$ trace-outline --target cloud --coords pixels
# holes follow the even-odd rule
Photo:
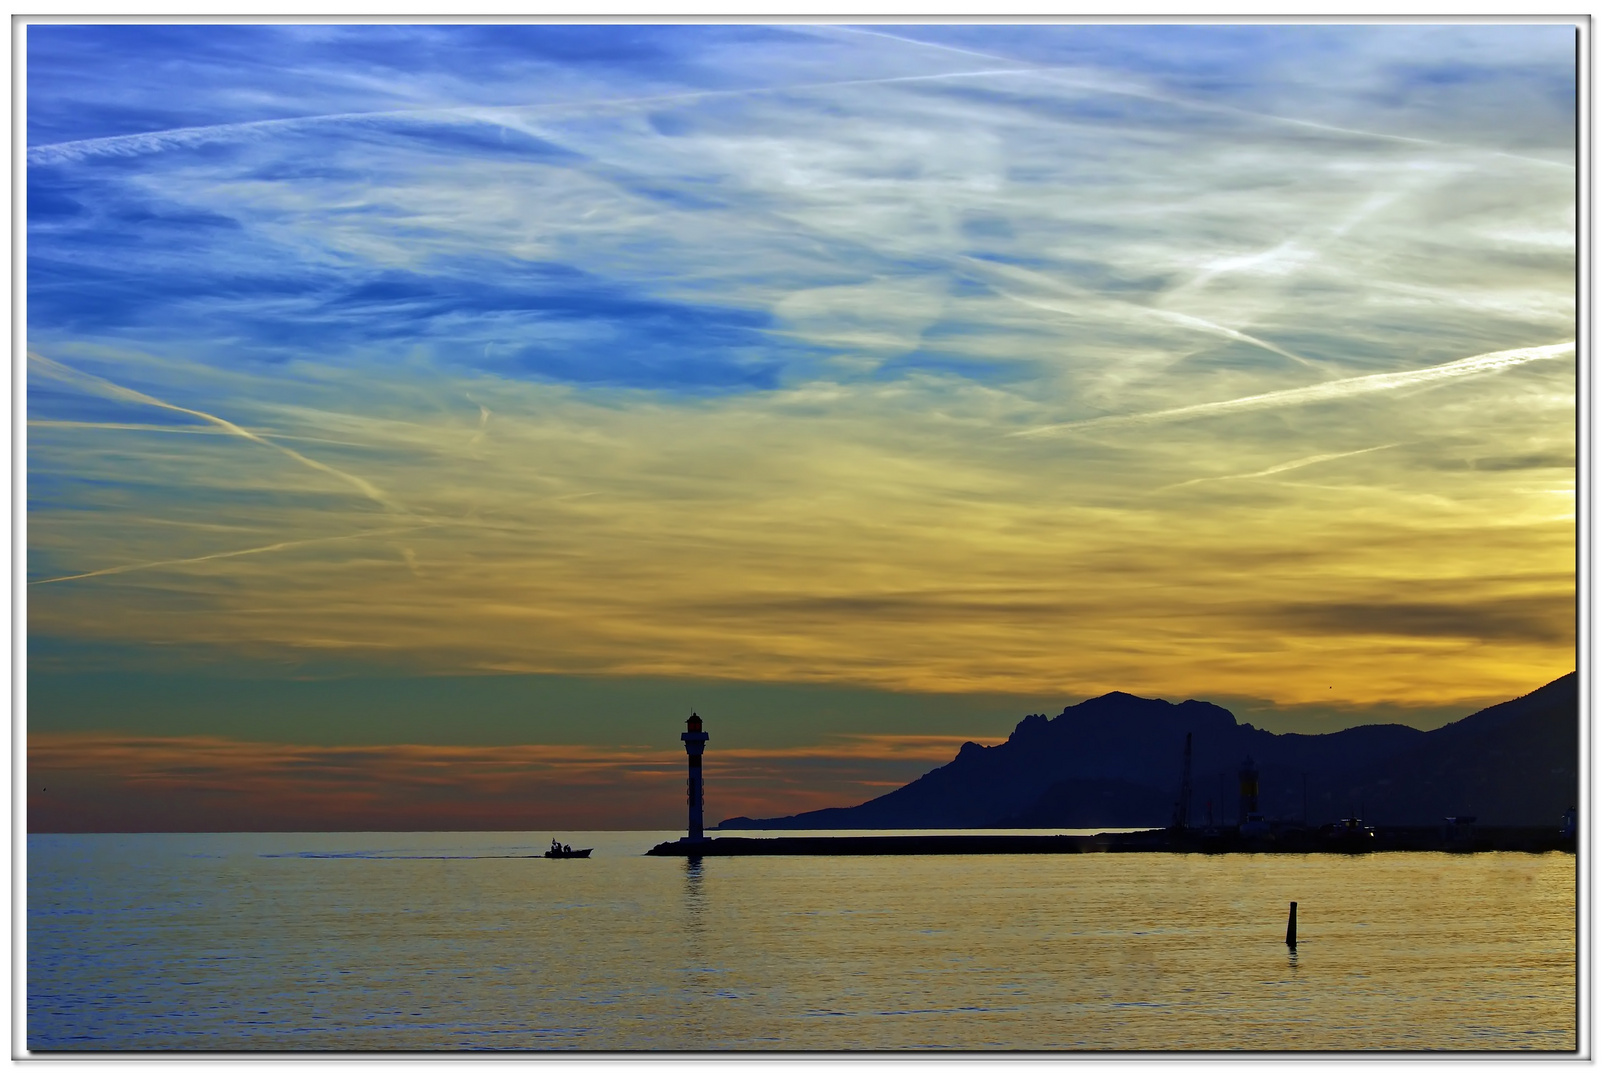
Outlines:
[[[1573,355],[1577,348],[1573,341],[1553,345],[1503,350],[1465,358],[1429,368],[1347,378],[1295,389],[1275,391],[1226,401],[1210,402],[1125,416],[1103,417],[1057,425],[1049,425],[1014,433],[1018,435],[1036,435],[1120,424],[1192,419],[1251,410],[1288,407],[1401,389],[1426,383],[1493,372],[1521,364]]]
[[[257,141],[319,127],[366,127],[409,134],[420,133],[460,150],[531,155],[532,147],[510,147],[506,141],[509,131],[521,131],[522,122],[534,116],[544,117],[623,108],[681,104],[709,99],[762,94],[782,94],[949,79],[967,79],[1034,72],[1032,67],[1001,68],[755,87],[740,89],[694,91],[634,97],[616,97],[554,105],[507,108],[486,107],[327,114],[177,128],[29,146],[26,159],[31,166],[59,165],[99,157],[129,157],[201,148],[211,143]]]
[[[202,411],[174,405],[151,396],[116,384],[102,378],[85,374],[30,350],[27,358],[39,372],[53,378],[117,399],[156,407],[194,416],[216,426],[225,432],[278,451],[300,464],[335,477],[350,485],[385,509],[403,513],[403,508],[368,481],[315,460],[229,421]]]
[[[941,26],[905,26],[884,31],[839,27],[843,33],[879,33],[910,45],[999,60],[1007,58],[1080,71],[1087,80],[1135,94],[1322,132],[1412,141],[1419,134],[1443,133],[1445,138],[1423,140],[1448,147],[1469,140],[1477,151],[1531,148],[1565,138],[1560,104],[1574,93],[1572,74],[1560,63],[1575,34],[1570,25],[1519,26],[1517,36],[1506,39],[1457,24],[1415,27],[1179,25],[1167,26],[1100,26],[1081,34],[1049,35],[1028,27],[998,27],[984,33]]]
[[[365,531],[338,536],[283,541],[255,547],[188,557],[129,564],[76,574],[30,580],[28,585],[42,585],[123,573],[280,551],[308,544],[321,544],[415,531],[433,526],[418,525]],[[418,573],[412,551],[403,547],[410,567]]]
[[[1231,327],[1224,326],[1209,319],[1148,305],[1131,305],[1137,317],[1154,319],[1251,344],[1305,367],[1314,369],[1321,366],[1315,361]],[[1084,308],[1073,307],[1067,302],[1027,297],[1005,290],[998,290],[1005,298],[1030,307],[1076,316],[1087,315],[1092,304],[1115,304],[1114,300],[1100,296],[1086,296]],[[1037,282],[1046,287],[1049,283],[1043,275],[1005,266],[992,268],[999,274]],[[1204,279],[1202,275],[1188,284],[1193,285]],[[1065,287],[1061,291],[1068,293],[1076,291]],[[991,264],[980,263],[983,267]]]
[[[29,27],[28,348],[28,468],[31,633],[65,642],[62,665],[128,646],[194,658],[218,649],[267,664],[396,665],[436,673],[549,672],[1080,696],[1083,691],[1230,693],[1290,704],[1332,684],[1340,701],[1462,701],[1546,681],[1572,661],[1561,637],[1509,630],[1514,596],[1570,590],[1576,573],[1571,483],[1504,464],[1575,461],[1575,368],[1576,327],[1573,28],[1430,27]],[[1251,619],[1293,603],[1378,605],[1389,580],[1423,603],[1469,603],[1479,639],[1403,634],[1390,657],[1346,618]],[[1400,612],[1413,631],[1439,622],[1415,606]]]
[[[1480,603],[1395,601],[1300,603],[1283,605],[1270,612],[1269,622],[1310,633],[1343,633],[1367,637],[1416,637],[1558,643],[1572,643],[1576,634],[1575,607],[1573,595],[1495,598]]]
[[[102,734],[33,735],[28,739],[29,831],[248,831],[641,828],[681,829],[685,763],[676,749],[561,745],[476,747],[411,745],[313,746],[207,737],[168,738]],[[729,749],[707,758],[708,818],[785,814],[832,803],[860,802],[914,779],[922,770],[950,761],[963,740],[955,737],[881,735],[778,750]]]
[[[1223,476],[1194,478],[1167,487],[1184,487],[1197,484],[1240,479],[1258,479],[1326,462],[1391,448],[1397,444],[1382,444],[1382,445],[1355,450],[1318,454],[1273,465],[1257,471]]]

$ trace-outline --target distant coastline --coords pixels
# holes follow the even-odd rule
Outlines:
[[[1578,673],[1570,673],[1535,691],[1428,732],[1394,724],[1366,725],[1324,735],[1274,734],[1237,721],[1231,712],[1211,703],[1189,700],[1177,704],[1115,692],[1070,707],[1057,717],[1027,716],[999,746],[964,742],[953,761],[892,792],[854,807],[828,808],[779,818],[728,818],[716,827],[730,830],[1041,829],[1176,825],[1197,830],[1237,829],[1252,815],[1274,832],[1303,836],[1311,828],[1351,817],[1413,837],[1419,828],[1437,830],[1460,821],[1466,832],[1499,828],[1553,830],[1571,826],[1578,795]]]

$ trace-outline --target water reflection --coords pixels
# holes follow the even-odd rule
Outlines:
[[[682,898],[685,951],[681,970],[680,988],[683,1001],[692,1005],[710,997],[709,981],[712,974],[704,937],[707,903],[705,891],[703,860],[699,857],[687,857],[682,886]]]
[[[28,1049],[72,1052],[429,1053],[482,1049],[684,1053],[918,1050],[1152,1052],[1572,1051],[1576,1045],[1576,859],[1569,855],[1382,853],[1369,857],[1027,856],[691,860],[632,858],[663,837],[636,833],[610,841],[624,856],[594,860],[261,858],[293,850],[433,856],[488,839],[390,835],[163,834],[96,836],[28,837]],[[1283,943],[1287,896],[1305,897],[1306,971]],[[1274,972],[1264,962],[1280,946],[1289,966]]]
[[[702,928],[702,918],[706,909],[706,901],[703,884],[704,871],[702,858],[698,856],[687,857],[683,890],[684,904],[689,924],[697,931]]]

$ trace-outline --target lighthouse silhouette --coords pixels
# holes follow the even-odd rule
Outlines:
[[[688,835],[685,839],[691,842],[703,841],[703,797],[702,756],[705,744],[709,736],[703,730],[703,722],[697,713],[691,713],[687,721],[687,731],[681,735],[688,757],[688,773],[687,799],[689,814]]]

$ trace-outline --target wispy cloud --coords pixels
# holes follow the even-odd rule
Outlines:
[[[1316,369],[1322,367],[1317,362],[1231,327],[1224,326],[1211,320],[1171,310],[1140,305],[1131,305],[1142,315],[1180,326],[1206,331],[1217,336],[1251,344],[1308,368]],[[1026,306],[1073,316],[1084,317],[1090,314],[1090,307],[1076,307],[1066,302],[1026,297],[1006,290],[998,290],[1002,296]]]
[[[1304,387],[1143,413],[1106,417],[1038,427],[1014,433],[1018,435],[1036,435],[1124,424],[1137,424],[1189,419],[1255,410],[1288,407],[1401,389],[1444,380],[1494,372],[1521,364],[1573,355],[1576,349],[1574,341],[1552,345],[1503,350],[1470,357],[1427,368],[1340,379]]]
[[[232,422],[202,411],[171,404],[147,394],[121,386],[101,377],[89,375],[30,350],[27,355],[35,370],[50,377],[120,400],[142,404],[194,416],[216,426],[223,431],[274,450],[309,468],[335,477],[354,488],[387,510],[403,513],[403,508],[368,481],[313,459]]]
[[[486,747],[443,745],[314,746],[208,737],[144,737],[110,734],[34,735],[28,740],[29,828],[36,831],[380,829],[680,828],[685,765],[676,749],[545,744]],[[775,750],[729,749],[708,761],[710,823],[729,816],[770,816],[812,809],[826,802],[856,803],[912,780],[927,766],[942,765],[956,754],[962,738],[888,735],[837,739],[824,744]]]
[[[368,530],[337,536],[282,541],[253,547],[194,556],[127,564],[74,574],[31,580],[28,585],[42,585],[159,568],[185,565],[216,560],[282,551],[311,544],[322,544],[416,531],[434,526],[428,524]],[[416,569],[412,553],[403,548],[409,555],[410,566]]]
[[[258,662],[402,667],[436,672],[541,672],[864,685],[906,691],[1233,693],[1272,700],[1440,702],[1517,691],[1571,663],[1547,604],[1527,636],[1447,637],[1443,610],[1559,594],[1573,582],[1575,356],[1574,36],[1564,26],[812,26],[29,27],[28,450],[30,633],[93,649],[157,647],[170,659],[221,648]],[[1389,589],[1419,628],[1387,656],[1360,608]],[[1474,463],[1539,461],[1539,477]],[[1296,596],[1342,617],[1296,615]]]
[[[1340,124],[1233,105],[1198,96],[1162,91],[1133,69],[1124,76],[1095,67],[1066,66],[1037,72],[1036,76],[1066,85],[1165,103],[1176,107],[1250,118],[1265,123],[1289,126],[1323,133],[1430,146],[1443,149],[1466,150],[1560,169],[1572,167],[1570,163],[1511,152],[1496,146],[1476,145]],[[875,36],[917,48],[939,50],[956,55],[1007,63],[1013,58],[997,51],[985,51],[898,33],[864,27],[828,27],[825,32]],[[1384,61],[1395,56],[1396,47],[1380,38],[1373,43],[1383,48]],[[1302,34],[1290,34],[1289,47],[1305,44]],[[1543,42],[1538,38],[1528,44],[1538,49]],[[1402,35],[1407,41],[1416,39],[1414,35]],[[1303,47],[1292,50],[1303,54]]]
[[[752,95],[779,94],[954,79],[966,79],[1035,72],[1035,67],[1013,66],[999,68],[766,86],[727,90],[709,90],[522,106],[395,110],[369,113],[335,113],[279,119],[197,126],[29,146],[26,157],[30,165],[57,165],[101,156],[129,157],[203,147],[209,143],[260,140],[317,127],[371,127],[382,129],[414,123],[432,125],[488,125],[525,130],[547,119],[626,108],[641,109]]]
[[[1317,454],[1284,462],[1256,471],[1221,476],[1196,478],[1169,485],[1165,489],[1229,480],[1258,479],[1330,461],[1338,460],[1393,447],[1399,444],[1382,444],[1377,446],[1333,453]]]

